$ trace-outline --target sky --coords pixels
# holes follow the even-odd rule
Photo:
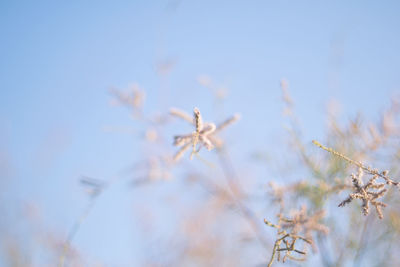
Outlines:
[[[400,45],[400,5],[397,1],[129,1],[0,1],[0,130],[1,174],[2,196],[8,205],[8,221],[19,226],[17,210],[26,203],[34,203],[40,211],[42,222],[49,228],[65,236],[89,200],[77,181],[81,175],[108,179],[136,160],[141,160],[141,149],[135,140],[143,129],[130,117],[127,109],[112,106],[108,88],[127,88],[135,82],[147,93],[145,112],[166,112],[172,106],[190,111],[197,105],[206,118],[215,119],[237,112],[243,116],[239,126],[233,129],[229,139],[236,143],[237,154],[245,155],[256,149],[277,149],[275,138],[280,140],[283,126],[280,81],[286,79],[299,116],[302,121],[306,140],[323,139],[327,105],[332,99],[340,103],[342,119],[349,118],[360,112],[368,118],[377,118],[393,96],[399,93]],[[103,195],[74,240],[74,245],[94,259],[116,266],[125,266],[145,250],[136,237],[133,206],[157,205],[146,190],[135,193],[126,188],[126,183],[119,183]],[[198,75],[208,75],[218,87],[228,88],[228,93],[221,112],[217,114],[213,94],[197,82]],[[163,64],[171,67],[167,74],[160,74],[158,67]],[[132,129],[132,134],[107,129]]]

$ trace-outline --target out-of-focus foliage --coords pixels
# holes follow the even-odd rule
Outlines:
[[[327,151],[320,150],[309,140],[304,140],[293,102],[289,94],[287,83],[283,81],[281,85],[283,92],[285,120],[289,122],[287,151],[291,153],[289,166],[281,164],[296,177],[295,181],[284,183],[269,177],[253,177],[243,169],[240,162],[233,162],[229,144],[221,138],[236,130],[234,125],[219,137],[219,131],[234,122],[239,124],[237,115],[219,124],[204,122],[199,110],[195,107],[193,116],[177,109],[147,114],[143,109],[145,94],[136,84],[128,94],[115,89],[111,91],[114,102],[130,108],[135,120],[143,124],[143,134],[138,141],[149,152],[128,171],[133,191],[147,185],[150,193],[163,183],[179,183],[182,191],[198,197],[189,199],[180,198],[181,204],[170,207],[177,213],[178,223],[167,231],[171,234],[169,238],[150,244],[143,240],[144,246],[148,246],[147,257],[141,266],[270,266],[283,261],[290,264],[297,260],[303,266],[361,266],[370,265],[397,266],[400,262],[398,253],[400,226],[399,191],[397,187],[384,187],[398,181],[399,173],[400,142],[399,103],[394,99],[378,121],[372,122],[360,115],[349,121],[341,124],[332,111],[327,118],[328,125],[324,142],[331,149],[316,143]],[[88,206],[70,230],[67,239],[45,228],[38,215],[32,212],[18,215],[30,229],[29,238],[15,237],[6,224],[1,224],[2,257],[7,266],[33,266],[33,258],[39,255],[47,255],[39,262],[46,262],[50,266],[89,266],[84,256],[74,248],[73,241],[85,219],[103,192],[119,178],[104,181],[83,176],[80,181],[89,194]],[[175,157],[172,145],[173,137],[167,129],[181,123],[176,117],[188,122],[193,129],[186,136],[176,132],[174,145],[181,147]],[[158,230],[151,226],[151,213],[143,219],[143,235],[152,240]],[[374,177],[368,183],[357,170],[362,167]],[[257,196],[259,185],[264,186],[264,194]],[[190,157],[181,157],[186,150],[192,151]],[[215,157],[205,158],[205,153],[215,153]],[[368,209],[370,204],[376,208],[376,212]],[[208,85],[209,81],[202,78],[201,82]],[[385,179],[380,183],[375,182],[379,178]],[[209,150],[200,152],[201,146]],[[395,182],[385,178],[388,174]],[[375,166],[377,170],[365,166]],[[360,203],[352,199],[362,199]]]

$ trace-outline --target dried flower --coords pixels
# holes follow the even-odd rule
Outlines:
[[[239,115],[235,115],[223,122],[217,126],[214,123],[204,122],[201,114],[199,108],[194,108],[193,114],[193,118],[186,113],[178,109],[172,108],[169,113],[174,116],[178,117],[194,125],[195,131],[189,134],[183,135],[178,135],[174,137],[174,145],[181,147],[175,155],[174,157],[174,161],[178,161],[189,148],[192,147],[191,160],[193,155],[199,152],[202,147],[204,147],[208,150],[212,150],[215,146],[219,147],[222,146],[222,141],[214,134],[222,130],[239,119]]]
[[[348,197],[337,206],[342,207],[349,203],[354,199],[358,199],[362,200],[362,208],[364,216],[369,214],[369,208],[370,204],[374,206],[377,212],[380,219],[384,218],[382,212],[382,207],[386,207],[388,205],[380,201],[377,201],[377,199],[384,196],[387,191],[385,187],[385,183],[377,183],[376,181],[379,175],[373,175],[370,179],[367,184],[363,185],[362,176],[363,178],[363,172],[360,167],[357,175],[352,174],[353,189],[353,193],[351,193]]]
[[[380,219],[383,219],[382,208],[388,205],[380,201],[377,201],[377,199],[383,197],[388,190],[384,187],[387,185],[391,185],[399,187],[399,182],[395,182],[387,176],[389,172],[387,170],[380,172],[376,169],[369,167],[358,161],[353,160],[346,156],[336,151],[331,148],[326,147],[322,145],[318,142],[314,140],[313,143],[322,149],[329,152],[334,155],[354,165],[358,166],[358,172],[356,175],[352,174],[353,193],[351,193],[348,197],[337,206],[342,207],[349,203],[354,199],[361,199],[363,204],[362,203],[363,214],[368,216],[370,204],[374,206],[377,212]],[[367,184],[363,185],[362,176],[363,178],[364,171],[368,174],[372,176]],[[382,183],[377,183],[377,179],[382,179],[386,182]]]

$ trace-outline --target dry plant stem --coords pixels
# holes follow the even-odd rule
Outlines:
[[[271,267],[274,259],[275,257],[276,252],[278,247],[279,247],[281,240],[276,240],[273,248],[273,252],[270,260],[268,264],[268,267]]]
[[[193,137],[192,152],[190,156],[190,159],[192,159],[194,154],[196,153],[196,146],[198,142],[200,134],[200,130],[201,131],[203,127],[203,123],[202,118],[200,112],[198,108],[194,108],[194,113],[195,129],[196,129],[194,133],[193,132]]]
[[[385,180],[387,184],[391,184],[397,186],[399,186],[399,182],[396,182],[392,180],[387,177],[387,172],[385,171],[381,173],[376,170],[371,168],[372,167],[367,166],[362,163],[358,161],[353,160],[346,156],[338,152],[331,148],[327,147],[324,146],[314,139],[312,142],[317,146],[326,151],[338,157],[343,159],[351,164],[355,165],[362,169],[370,174],[379,176]]]
[[[277,215],[278,220],[277,224],[272,223],[265,219],[264,218],[264,223],[269,226],[276,229],[277,235],[270,260],[268,266],[272,266],[277,253],[277,261],[280,261],[280,252],[286,252],[282,259],[283,263],[287,259],[298,261],[302,261],[305,260],[306,250],[299,250],[296,246],[298,239],[308,244],[312,247],[315,245],[312,237],[313,232],[326,234],[329,230],[327,227],[319,223],[319,220],[325,215],[324,211],[315,212],[313,215],[308,215],[306,207],[304,205],[300,210],[296,212],[289,218],[283,216],[282,211]],[[295,252],[303,256],[298,258],[291,255],[291,252]],[[281,206],[283,206],[282,202]]]
[[[112,184],[120,177],[116,176],[115,175],[108,183],[103,185],[102,189],[96,194],[91,197],[89,202],[86,207],[82,213],[75,222],[69,232],[67,236],[67,238],[64,244],[62,253],[60,257],[59,263],[59,267],[63,267],[65,266],[66,256],[67,255],[70,248],[70,245],[74,237],[75,237],[79,230],[81,226],[90,213],[92,209],[95,205],[97,200],[102,193]]]
[[[221,149],[217,150],[221,166],[223,170],[231,192],[232,192],[234,201],[236,205],[242,213],[255,233],[260,243],[266,248],[268,247],[268,242],[262,237],[264,236],[262,233],[263,231],[257,222],[260,221],[256,217],[252,210],[242,203],[240,199],[240,195],[237,191],[238,186],[237,188],[236,184],[238,179],[233,167],[233,166],[227,153]]]
[[[282,235],[281,236],[281,237],[276,240],[274,244],[273,251],[270,260],[268,264],[268,267],[272,266],[273,263],[276,255],[276,252],[278,252],[278,262],[280,259],[280,252],[282,251],[286,251],[286,255],[284,256],[283,261],[284,263],[286,258],[297,261],[302,261],[305,259],[303,258],[297,258],[293,257],[289,254],[292,250],[293,251],[302,255],[304,255],[307,253],[305,251],[301,251],[294,248],[294,245],[297,239],[303,240],[305,242],[309,244],[313,243],[309,240],[300,236],[292,234],[286,232],[286,230],[278,231],[282,228],[278,225],[276,225],[264,219],[264,223],[271,227],[276,228],[278,232],[278,236]],[[284,242],[286,246],[285,248],[280,248],[280,243]],[[285,239],[287,238],[292,238],[292,241],[289,245],[289,242]]]
[[[69,232],[66,240],[63,247],[62,253],[60,257],[59,265],[60,267],[64,267],[65,265],[66,256],[69,250],[71,242],[79,230],[82,224],[85,220],[94,206],[97,196],[92,198],[91,198],[90,202],[89,202],[79,218],[75,222]]]

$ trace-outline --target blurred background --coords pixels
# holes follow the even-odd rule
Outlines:
[[[400,4],[396,1],[135,1],[67,1],[4,1],[0,1],[0,136],[0,266],[57,266],[63,257],[65,266],[265,266],[271,255],[275,232],[262,223],[263,218],[274,218],[273,206],[268,198],[268,183],[272,181],[282,184],[308,178],[307,169],[289,144],[291,120],[285,111],[282,87],[287,88],[294,103],[292,107],[301,128],[301,139],[308,147],[313,139],[324,140],[330,133],[329,115],[344,124],[362,113],[362,121],[378,121],[400,90],[400,34]],[[202,176],[226,189],[215,151],[202,150],[191,162],[188,152],[178,164],[168,161],[178,149],[172,145],[174,135],[190,133],[194,129],[184,121],[168,116],[171,106],[192,114],[194,106],[199,108],[205,121],[220,122],[238,112],[242,119],[221,133],[237,174],[250,198],[247,203],[259,220],[261,232],[253,234],[232,201],[222,199],[206,185],[196,184]],[[352,266],[345,256],[340,263],[334,253],[326,266]],[[319,252],[314,252],[304,265],[321,264]],[[257,235],[267,240],[264,247],[257,240]],[[373,266],[372,262],[364,260],[364,266]],[[364,219],[358,209],[354,215]],[[389,168],[385,162],[377,167]],[[123,101],[130,97],[138,102]],[[317,148],[309,148],[318,156]],[[329,242],[327,250],[335,250]],[[348,253],[351,260],[356,252]],[[66,239],[71,244],[65,249]]]

